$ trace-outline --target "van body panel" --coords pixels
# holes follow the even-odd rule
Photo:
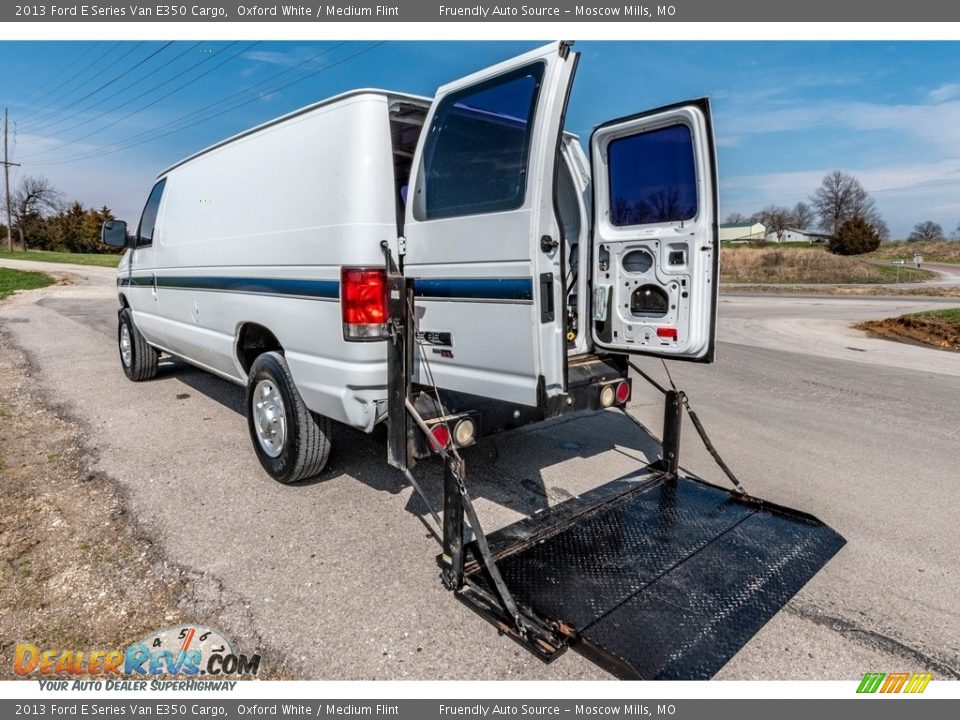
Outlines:
[[[414,359],[413,381],[449,390],[532,406],[564,391],[565,357],[562,320],[560,228],[553,205],[554,174],[567,95],[576,59],[562,42],[552,44],[440,87],[426,122],[414,159],[404,227],[405,240],[404,273],[418,283],[464,278],[487,290],[470,295],[454,291],[447,297],[416,296],[417,337],[437,337],[449,332],[453,343],[448,347],[422,347]]]
[[[240,330],[246,322],[264,326],[275,336],[283,348],[292,374],[308,408],[336,420],[370,430],[378,415],[378,403],[386,394],[386,354],[383,344],[345,343],[341,330],[339,279],[342,265],[382,267],[381,241],[396,244],[397,231],[388,104],[398,98],[422,103],[420,98],[366,91],[322,103],[208,149],[166,171],[164,196],[152,247],[131,250],[132,264],[120,263],[119,280],[138,326],[149,342],[171,353],[241,384],[247,380],[235,349]]]

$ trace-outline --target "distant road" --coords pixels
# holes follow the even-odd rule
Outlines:
[[[950,263],[933,263],[923,262],[921,268],[938,273],[940,277],[929,282],[942,285],[960,285],[960,264]]]

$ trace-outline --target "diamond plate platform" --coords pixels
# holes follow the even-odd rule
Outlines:
[[[623,679],[703,679],[710,678],[838,552],[846,540],[814,517],[689,478],[677,478],[650,472],[643,476],[616,481],[488,536],[499,571],[530,627],[541,631],[519,640],[547,661],[570,647]],[[495,591],[474,547],[469,545],[466,583],[457,596],[506,633],[511,621],[498,612]]]

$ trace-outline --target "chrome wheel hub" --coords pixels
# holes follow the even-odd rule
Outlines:
[[[276,386],[269,380],[262,380],[257,383],[253,395],[252,406],[253,418],[259,444],[265,453],[271,457],[278,457],[284,449],[286,433],[285,416],[283,400]]]
[[[125,367],[130,368],[132,360],[132,346],[129,328],[126,322],[121,324],[119,343],[121,358]]]

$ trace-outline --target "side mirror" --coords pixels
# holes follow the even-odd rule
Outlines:
[[[127,229],[126,222],[121,220],[108,220],[103,223],[101,230],[101,241],[106,245],[117,248],[123,248],[128,244]]]

